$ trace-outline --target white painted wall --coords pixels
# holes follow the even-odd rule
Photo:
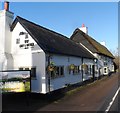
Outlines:
[[[101,68],[101,74],[99,75],[107,75],[111,72],[115,72],[114,71],[113,59],[109,57],[102,55],[100,55],[96,53],[95,56],[97,57],[98,61],[98,67]],[[107,73],[104,73],[104,68],[105,70],[107,66]],[[105,63],[104,62],[106,62],[106,66]]]
[[[97,58],[97,62],[94,62],[95,66],[95,70],[96,72],[95,76],[98,77],[105,74],[106,76],[106,73],[104,73],[104,68],[109,67],[107,69],[109,70],[107,71],[109,75],[110,72],[114,72],[114,70],[113,59],[104,55],[101,55],[97,53],[93,53],[88,49],[90,48],[86,48],[83,44],[80,43],[80,45],[81,45],[92,54]],[[108,63],[106,64],[108,65],[104,65],[104,62]],[[83,28],[84,28],[84,27],[83,26]]]
[[[82,65],[82,59],[79,57],[68,56],[56,55],[52,55],[50,59],[51,62],[54,62],[54,65],[57,66],[64,66],[64,76],[57,78],[51,79],[50,82],[50,89],[51,91],[59,89],[65,87],[66,84],[74,84],[82,82],[82,71],[79,72],[81,73],[73,75],[72,73],[70,74],[69,75],[68,66],[72,64],[73,64],[77,66],[78,64],[78,66]],[[93,65],[93,59],[84,59],[83,62],[89,65]],[[89,75],[85,75],[84,73],[84,80],[85,80],[89,79]],[[49,90],[49,86],[47,82],[47,93]],[[46,61],[46,67],[48,63]],[[46,76],[48,76],[47,74]]]
[[[13,55],[14,63],[14,69],[19,69],[20,67],[24,67],[28,68],[27,67],[31,68],[32,67],[36,67],[36,78],[33,78],[31,81],[31,86],[32,92],[42,93],[46,93],[45,76],[45,53],[43,51],[32,38],[30,35],[28,35],[29,43],[34,43],[34,48],[31,48],[31,47],[28,49],[20,48],[19,45],[22,44],[24,44],[25,36],[26,35],[20,35],[19,37],[19,33],[22,32],[26,32],[27,34],[27,31],[22,27],[20,23],[17,23],[15,28],[14,29],[12,33],[12,51],[11,51]],[[17,39],[20,38],[20,43],[21,44],[16,44],[16,39]]]
[[[88,28],[86,27],[82,27],[78,29],[80,29],[80,30],[87,34],[88,34]]]
[[[18,69],[22,67],[36,67],[36,71],[37,77],[31,81],[32,87],[31,85],[32,91],[33,92],[42,93],[46,93],[49,91],[48,80],[48,75],[46,75],[46,68],[47,64],[46,57],[45,53],[43,51],[32,38],[30,35],[28,35],[30,44],[31,43],[33,43],[35,44],[35,48],[34,49],[28,48],[30,49],[24,49],[19,47],[19,45],[22,44],[24,44],[25,36],[26,35],[19,35],[20,32],[24,32],[27,33],[27,31],[23,28],[19,22],[18,22],[15,27],[13,31],[12,32],[12,47],[11,52],[13,56],[14,62],[14,69]],[[82,63],[82,59],[77,57],[67,56],[57,55],[53,55],[50,60],[54,62],[56,66],[64,66],[65,70],[64,68],[65,72],[64,77],[57,78],[53,79],[50,80],[51,83],[50,88],[51,86],[51,91],[59,89],[65,87],[65,84],[74,84],[80,82],[82,82],[82,72],[79,72],[81,73],[77,75],[69,74],[68,69],[67,69],[70,64],[81,65]],[[89,64],[87,65],[92,65],[93,63],[93,59],[85,59],[84,58],[83,63]],[[84,80],[85,80],[89,79],[89,75],[85,75],[84,73]],[[15,44],[17,39],[20,38],[20,44]]]
[[[13,61],[11,54],[11,36],[10,27],[12,23],[13,19],[13,13],[3,10],[1,10],[0,13],[0,25],[2,29],[0,29],[0,53],[1,57],[4,57],[0,59],[5,59],[2,61],[1,62],[2,65],[0,67],[2,67],[0,70],[4,70],[11,69],[12,67],[12,59]]]

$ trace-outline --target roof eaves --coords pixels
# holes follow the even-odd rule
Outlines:
[[[47,50],[39,43],[39,41],[36,39],[36,37],[30,32],[30,30],[26,27],[26,25],[24,25],[23,21],[25,20],[25,21],[30,22],[31,24],[37,25],[38,27],[42,27],[43,29],[47,30],[47,31],[52,32],[54,34],[62,37],[60,38],[71,41],[71,43],[74,43],[76,46],[79,46],[75,42],[69,39],[63,35],[62,35],[53,31],[48,29],[34,23],[24,19],[22,20],[22,18],[21,17],[17,17],[17,20],[24,28],[30,34],[37,43],[43,50],[46,53],[47,51],[48,53],[52,53],[52,51]],[[61,53],[61,54],[65,54],[65,55],[71,55],[71,56],[79,56],[79,57],[83,57],[80,55],[67,54],[67,53],[66,54],[65,53]],[[90,58],[92,58],[93,60],[94,56],[92,55],[90,53],[88,54],[90,56]],[[55,51],[53,53],[55,53],[55,54],[60,54],[59,51],[57,52],[57,51]],[[86,57],[86,58],[89,58],[89,57]],[[85,58],[85,57],[84,57]]]
[[[14,31],[13,30],[15,27],[18,21],[17,17],[13,22],[11,26],[10,27],[10,31]]]
[[[94,44],[93,45],[89,38],[92,38],[79,29],[80,33],[82,33],[82,35],[84,35],[85,39],[88,40],[88,42],[97,50],[97,53],[100,53],[100,51],[95,46]],[[89,38],[88,38],[89,37]]]
[[[98,54],[103,54],[104,55],[113,58],[115,57],[111,54],[111,52],[104,46],[100,44],[100,43],[93,39],[93,38],[83,32],[80,29],[78,29],[80,31],[80,33],[82,33],[84,36],[88,41],[97,51]],[[105,54],[102,52],[91,42],[91,40],[95,41],[95,43],[97,43],[109,52],[109,55]],[[91,40],[89,38],[91,38]],[[89,37],[89,38],[88,37]]]

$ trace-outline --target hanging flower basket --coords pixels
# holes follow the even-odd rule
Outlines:
[[[88,65],[86,64],[82,64],[82,69],[84,70],[88,70]]]
[[[73,64],[72,63],[69,67],[70,70],[74,70],[75,69],[75,65]]]
[[[48,66],[48,71],[53,71],[54,70],[54,66]]]
[[[50,72],[55,70],[55,67],[53,62],[51,62],[49,66],[48,64],[47,70],[50,71]]]

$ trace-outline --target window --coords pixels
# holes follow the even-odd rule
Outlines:
[[[90,75],[92,75],[92,65],[91,64],[89,69],[90,71]]]
[[[75,74],[79,74],[80,70],[79,71],[79,66],[75,66],[74,70],[73,71],[74,76]]]
[[[19,44],[20,42],[20,38],[16,39],[16,44]]]
[[[62,65],[60,68],[60,74],[58,75],[63,76],[64,74],[64,67]]]
[[[60,67],[56,67],[56,75],[60,75],[60,70],[59,72]]]
[[[29,70],[29,68],[25,68],[25,70]]]
[[[36,78],[36,68],[34,67],[28,68],[30,67],[20,67],[19,70],[24,70],[28,71],[31,70],[31,78]]]
[[[105,60],[104,62],[104,66],[107,66],[107,62]]]
[[[55,78],[64,76],[64,66],[56,66],[54,71],[53,72],[52,70],[50,74],[52,79]]]
[[[19,68],[19,70],[23,70],[23,68]]]
[[[105,57],[105,61],[107,61],[107,57]]]
[[[36,78],[36,68],[31,68],[31,76],[32,78]]]

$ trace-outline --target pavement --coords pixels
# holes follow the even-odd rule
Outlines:
[[[105,112],[105,111],[109,105],[114,95],[118,88],[119,75],[117,74],[112,74],[111,76],[105,77],[93,83],[88,84],[83,86],[78,90],[77,90],[73,93],[70,92],[72,91],[67,91],[71,93],[57,93],[50,95],[31,94],[16,94],[12,95],[12,94],[3,95],[3,105],[2,110],[3,108],[3,113],[6,111],[17,111],[22,112],[24,111],[34,113],[46,111],[53,112],[53,111],[58,113],[58,111],[64,112],[65,111],[81,111],[81,113],[84,111],[85,112],[89,111],[97,113],[97,112],[101,111]],[[118,94],[112,106],[111,107],[110,111],[119,112],[120,108],[118,105],[118,101],[119,97]]]

